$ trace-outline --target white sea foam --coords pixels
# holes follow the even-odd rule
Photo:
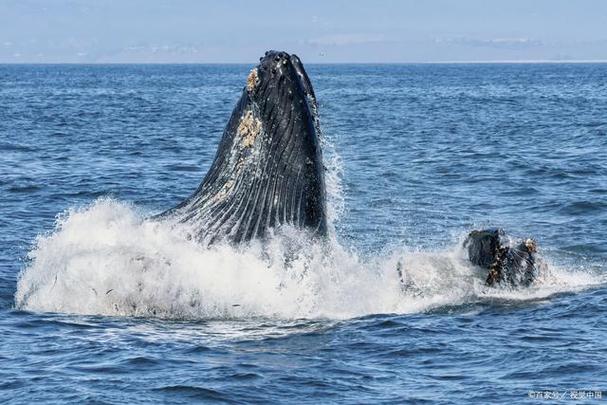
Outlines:
[[[377,313],[411,313],[448,305],[458,305],[488,299],[526,300],[546,297],[557,292],[577,290],[603,281],[590,273],[551,268],[533,288],[515,290],[488,288],[478,270],[468,265],[459,244],[448,251],[422,252],[405,249],[367,259],[335,242],[317,243],[298,239],[295,231],[286,230],[284,235],[274,237],[267,244],[238,249],[227,246],[215,246],[207,250],[185,237],[188,230],[149,220],[130,205],[107,199],[100,199],[88,207],[71,210],[60,217],[53,232],[39,237],[29,256],[29,262],[20,277],[15,298],[17,307],[29,310],[90,314],[158,316],[176,318],[245,318],[249,317],[308,318],[320,317],[338,319]],[[299,255],[293,255],[293,243],[306,245]],[[403,284],[396,270],[402,268]]]

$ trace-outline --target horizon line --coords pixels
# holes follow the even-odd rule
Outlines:
[[[316,61],[310,62],[306,62],[307,65],[391,65],[436,64],[607,64],[607,59],[578,59],[566,60],[544,59],[532,60],[464,60],[460,61],[456,60],[434,61],[409,61],[387,62],[351,62],[347,61],[341,62],[320,62]],[[251,65],[251,62],[170,62],[157,61],[137,62],[133,61],[117,62],[32,62],[0,61],[0,65]]]

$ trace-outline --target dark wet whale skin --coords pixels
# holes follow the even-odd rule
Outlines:
[[[327,232],[326,197],[317,110],[317,104],[311,83],[298,56],[269,50],[247,77],[247,83],[226,127],[212,166],[195,193],[176,207],[163,213],[159,217],[172,219],[193,225],[193,236],[207,245],[222,239],[238,243],[268,236],[270,230],[285,224],[308,230],[314,235],[324,236]]]

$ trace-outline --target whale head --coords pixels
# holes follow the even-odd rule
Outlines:
[[[209,243],[222,239],[237,243],[264,237],[274,228],[285,225],[307,230],[316,235],[323,235],[327,232],[324,172],[324,166],[322,161],[317,102],[310,80],[299,58],[285,52],[267,51],[247,77],[243,92],[226,127],[213,164],[195,193],[179,205],[163,214],[175,217],[181,222],[191,224],[196,238]]]

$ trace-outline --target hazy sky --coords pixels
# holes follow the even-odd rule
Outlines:
[[[305,62],[395,62],[545,60],[607,60],[607,0],[380,0],[376,1],[316,0],[256,0],[252,1],[156,0],[0,0],[0,62],[237,62],[254,63],[266,49],[280,49],[299,54]]]

